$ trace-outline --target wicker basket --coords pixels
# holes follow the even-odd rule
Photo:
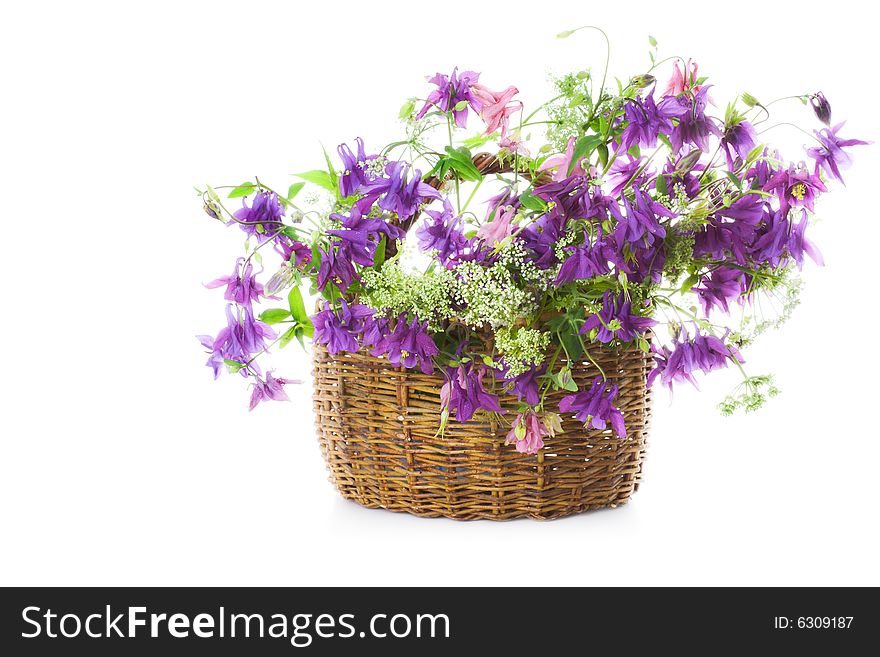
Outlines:
[[[589,430],[569,416],[563,419],[563,432],[546,439],[544,449],[535,455],[521,454],[504,442],[508,427],[479,412],[470,422],[459,423],[451,417],[443,436],[439,435],[441,374],[428,375],[395,367],[386,360],[365,353],[330,355],[322,344],[313,345],[315,415],[320,446],[334,485],[344,497],[365,506],[431,517],[504,520],[524,517],[548,519],[625,503],[638,487],[650,413],[650,393],[645,384],[651,358],[639,349],[595,350],[592,354],[609,379],[621,387],[615,402],[625,416],[628,438],[618,439],[610,430]],[[599,373],[592,363],[572,363],[573,377],[582,389]],[[548,393],[546,408],[555,409],[564,392]],[[500,395],[502,407],[515,409],[515,397]]]

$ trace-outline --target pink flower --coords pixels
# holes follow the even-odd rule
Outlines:
[[[520,139],[519,131],[517,130],[510,134],[506,135],[501,138],[498,143],[499,149],[510,155],[518,154],[523,157],[530,157],[530,151]]]
[[[682,72],[678,61],[675,62],[672,76],[663,94],[665,96],[676,96],[688,90],[695,92],[699,90],[700,86],[696,85],[698,64],[689,59]]]
[[[571,137],[568,142],[565,153],[552,156],[548,158],[540,165],[539,170],[542,171],[551,169],[557,167],[556,171],[553,175],[553,180],[560,181],[565,179],[572,175],[587,175],[580,161],[574,164],[570,175],[568,171],[574,153],[575,137]]]
[[[491,134],[501,128],[502,137],[506,135],[509,127],[509,119],[512,114],[522,109],[522,103],[518,101],[511,103],[513,96],[518,93],[518,89],[512,85],[500,92],[494,92],[480,84],[474,84],[470,86],[471,93],[476,101],[474,105],[487,125],[486,134]]]
[[[483,224],[476,233],[476,237],[483,240],[486,245],[492,247],[502,242],[513,233],[513,226],[511,226],[511,220],[515,215],[515,211],[513,207],[507,206],[504,212],[499,213],[491,222]]]
[[[534,412],[520,413],[514,421],[511,429],[506,438],[505,444],[515,444],[519,453],[536,454],[544,445],[543,436],[552,435],[550,431]]]

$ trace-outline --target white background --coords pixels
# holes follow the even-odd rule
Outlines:
[[[877,141],[876,32],[861,3],[740,3],[722,13],[721,5],[596,4],[579,2],[527,3],[311,3],[289,2],[13,3],[0,23],[2,208],[2,454],[0,458],[0,584],[184,585],[499,584],[601,585],[662,584],[733,585],[880,584],[878,533],[877,328],[877,145],[854,150],[856,165],[819,207],[823,222],[811,230],[828,266],[807,266],[803,304],[789,324],[746,354],[752,372],[775,371],[784,394],[758,414],[722,419],[714,405],[737,379],[731,371],[706,381],[700,393],[680,387],[670,407],[665,390],[659,392],[643,486],[628,506],[552,522],[460,523],[365,510],[339,498],[329,485],[313,433],[308,384],[289,388],[293,401],[246,411],[247,391],[238,377],[213,382],[194,334],[216,332],[223,323],[223,295],[200,284],[228,272],[242,248],[242,234],[207,220],[192,185],[237,183],[255,176],[285,189],[291,173],[323,166],[318,139],[331,148],[360,134],[375,146],[398,136],[397,110],[406,97],[426,94],[425,75],[459,66],[484,72],[482,81],[496,89],[515,83],[531,108],[548,96],[547,73],[601,66],[605,48],[594,33],[557,41],[555,33],[590,22],[604,26],[613,40],[611,72],[624,78],[646,69],[648,33],[660,40],[661,55],[694,56],[714,84],[719,104],[745,89],[762,100],[823,89],[838,119],[850,119],[843,134]],[[292,346],[275,358],[279,375],[308,377],[308,358]],[[796,159],[807,137],[781,127],[766,135]],[[788,109],[809,126],[816,122],[796,101]]]

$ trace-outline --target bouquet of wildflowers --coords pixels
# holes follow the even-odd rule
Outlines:
[[[360,138],[337,147],[338,160],[325,152],[326,167],[304,173],[283,193],[257,179],[232,187],[200,190],[208,215],[247,234],[246,252],[229,274],[207,285],[225,288],[227,325],[215,336],[200,336],[216,378],[224,369],[252,381],[251,409],[263,400],[288,399],[283,387],[292,381],[262,370],[257,360],[272,347],[312,338],[333,354],[366,350],[401,367],[442,373],[442,423],[469,421],[477,412],[502,414],[497,394],[503,390],[519,398],[518,414],[508,419],[508,440],[521,452],[535,453],[560,425],[560,414],[571,414],[589,426],[627,436],[623,416],[615,406],[616,388],[600,373],[588,388],[578,389],[568,364],[592,359],[596,350],[630,345],[653,353],[655,365],[647,384],[696,383],[695,375],[733,366],[743,373],[743,383],[721,403],[722,412],[753,409],[777,392],[770,376],[746,374],[743,350],[763,331],[784,321],[798,301],[798,273],[807,258],[821,265],[821,255],[806,235],[816,199],[849,163],[848,147],[868,143],[841,135],[843,123],[831,127],[831,105],[820,92],[796,96],[822,124],[799,161],[791,162],[762,141],[770,107],[745,92],[720,112],[713,101],[711,86],[692,61],[656,60],[654,39],[648,71],[611,86],[588,70],[553,79],[554,97],[528,113],[514,85],[496,91],[476,72],[456,70],[431,77],[423,98],[410,98],[399,112],[406,133],[382,148]],[[548,390],[568,391],[556,409],[543,405]],[[321,296],[317,309],[310,313],[302,292]],[[654,77],[664,65],[673,71],[667,82]],[[263,264],[274,251],[281,265]]]

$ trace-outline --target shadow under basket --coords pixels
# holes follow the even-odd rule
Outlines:
[[[569,414],[563,416],[563,431],[545,439],[545,447],[536,455],[521,454],[504,442],[517,406],[516,397],[500,394],[501,406],[509,411],[500,423],[481,411],[471,421],[461,423],[450,417],[443,435],[438,434],[441,418],[439,392],[445,378],[439,371],[432,375],[402,369],[365,352],[330,355],[322,344],[313,344],[314,404],[318,440],[333,483],[343,497],[370,508],[380,508],[429,517],[506,520],[524,517],[548,519],[626,503],[638,487],[643,462],[650,411],[650,391],[646,389],[646,376],[653,363],[649,355],[634,347],[593,350],[592,354],[607,377],[620,388],[615,403],[624,415],[628,438],[618,439],[610,430],[587,429]],[[571,363],[573,377],[581,390],[589,387],[599,370],[592,362]],[[548,393],[544,408],[556,412],[559,400],[568,393],[557,391]]]

